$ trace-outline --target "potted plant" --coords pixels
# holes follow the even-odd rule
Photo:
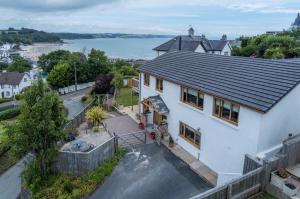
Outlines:
[[[284,184],[286,180],[289,176],[288,172],[283,168],[279,168],[279,169],[271,173],[271,184],[272,184],[277,187],[281,189],[283,189]]]
[[[289,183],[285,183],[283,186],[283,192],[286,194],[291,197],[292,196],[296,195],[297,193],[296,185],[295,187],[294,185]]]
[[[164,141],[167,142],[169,141],[170,137],[171,136],[167,133],[164,133],[163,136]]]

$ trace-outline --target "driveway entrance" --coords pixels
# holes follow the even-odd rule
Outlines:
[[[163,146],[159,146],[154,143],[145,145],[131,152],[127,153],[114,170],[111,176],[107,178],[103,184],[91,195],[90,199],[128,199],[126,198],[135,199],[169,199],[167,198],[176,199],[182,199],[192,197],[213,187],[212,186],[191,170],[189,166],[175,156],[167,149]]]

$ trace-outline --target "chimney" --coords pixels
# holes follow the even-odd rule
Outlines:
[[[191,26],[188,30],[188,35],[191,36],[189,37],[194,36],[194,30]]]
[[[182,38],[183,37],[179,36],[179,51],[181,51],[182,47]]]
[[[223,37],[220,39],[226,41],[227,39],[227,35],[225,34],[221,36]]]

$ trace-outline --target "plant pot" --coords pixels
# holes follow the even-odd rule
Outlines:
[[[283,186],[283,193],[284,193],[291,197],[292,196],[296,195],[297,194],[297,190],[295,186],[289,183],[285,183]]]
[[[283,178],[278,175],[277,172],[278,172],[277,170],[271,173],[271,184],[272,184],[282,190],[284,185],[287,178]]]
[[[170,136],[166,134],[163,136],[164,141],[167,142],[169,141]]]

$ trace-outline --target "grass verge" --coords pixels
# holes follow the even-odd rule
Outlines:
[[[125,88],[121,88],[116,99],[116,102],[119,104],[121,104],[125,106],[131,106],[131,88],[127,87],[123,87]],[[133,105],[137,105],[138,103],[138,96],[134,95],[133,96]]]
[[[114,157],[105,161],[103,165],[90,172],[87,174],[80,177],[77,177],[65,175],[51,175],[47,181],[42,182],[37,185],[30,184],[26,187],[34,187],[35,190],[31,189],[33,193],[33,198],[46,199],[52,199],[56,198],[65,199],[78,199],[88,195],[95,191],[98,186],[102,184],[106,177],[110,175],[115,167],[123,156],[125,151],[118,149]],[[25,171],[25,180],[26,178],[26,172],[29,171]]]

